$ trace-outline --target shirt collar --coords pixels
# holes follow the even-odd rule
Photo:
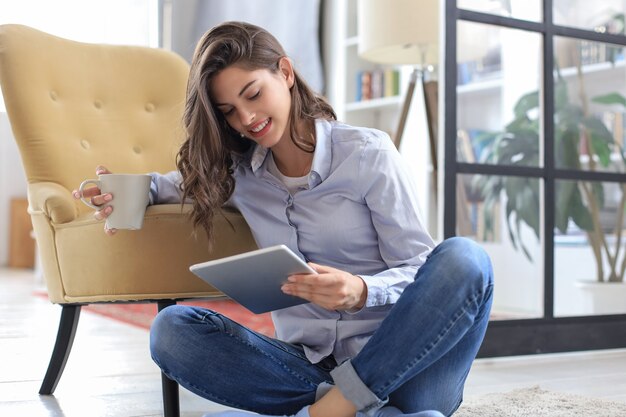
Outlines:
[[[316,147],[312,163],[311,171],[317,173],[319,176],[320,182],[325,180],[330,174],[332,158],[332,125],[330,121],[322,119],[317,119],[315,123],[316,135]]]
[[[257,177],[262,173],[258,171],[264,164],[265,160],[266,160],[269,149],[256,144],[250,160],[250,165],[253,172]]]
[[[316,140],[314,155],[312,163],[311,172],[317,174],[310,176],[309,182],[312,187],[313,186],[326,179],[330,173],[332,158],[331,146],[332,130],[332,125],[329,120],[320,119],[315,120]],[[250,160],[251,169],[257,178],[267,170],[266,162],[269,149],[263,147],[256,144]],[[313,178],[319,178],[317,181]]]

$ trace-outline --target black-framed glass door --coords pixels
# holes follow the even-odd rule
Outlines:
[[[620,0],[501,0],[445,0],[445,78],[444,237],[459,235],[477,240],[493,258],[495,277],[494,305],[490,325],[479,357],[626,347],[626,221],[626,38],[624,30],[625,3]],[[596,291],[605,293],[598,302]]]

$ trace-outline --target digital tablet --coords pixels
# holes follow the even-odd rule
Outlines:
[[[301,273],[317,273],[296,255],[286,245],[278,245],[219,259],[197,264],[191,266],[189,270],[252,312],[257,314],[280,309],[309,302],[301,298],[286,294],[281,291],[281,286],[286,282],[289,275]]]

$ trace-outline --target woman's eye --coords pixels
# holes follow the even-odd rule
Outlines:
[[[248,99],[253,100],[254,100],[258,98],[260,95],[260,89],[259,91]]]
[[[229,110],[225,111],[222,112],[224,116],[228,116],[232,114],[234,112],[234,108],[230,108]]]

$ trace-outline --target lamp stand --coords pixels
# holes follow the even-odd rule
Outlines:
[[[394,141],[395,146],[399,149],[407,118],[411,103],[415,90],[416,85],[418,77],[422,78],[420,69],[416,67],[413,71],[410,76],[406,94],[401,114],[399,120]]]
[[[419,78],[421,82],[422,93],[424,100],[424,105],[426,113],[426,118],[428,130],[432,170],[433,192],[435,199],[437,198],[437,174],[438,170],[437,157],[436,122],[437,117],[432,117],[436,114],[437,108],[437,95],[436,97],[437,88],[436,83],[432,86],[428,86],[425,80],[423,70],[416,66],[410,76],[406,94],[398,124],[394,141],[395,146],[399,149],[404,131],[410,108],[417,84]],[[434,86],[434,91],[430,88]],[[428,100],[430,96],[433,100]]]

